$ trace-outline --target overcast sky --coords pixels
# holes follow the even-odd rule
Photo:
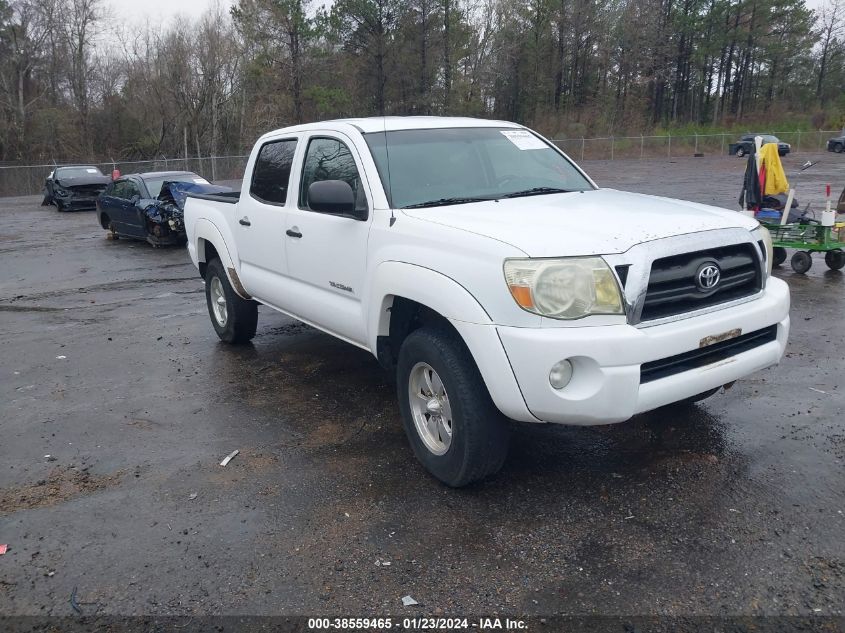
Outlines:
[[[107,4],[111,6],[114,17],[119,20],[128,19],[138,19],[144,22],[148,17],[152,23],[159,22],[160,18],[170,17],[180,13],[188,15],[198,15],[202,13],[213,4],[214,0],[106,0]],[[219,0],[220,4],[227,7],[233,3],[229,0]]]

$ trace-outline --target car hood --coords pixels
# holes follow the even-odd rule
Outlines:
[[[80,186],[101,185],[104,187],[108,185],[111,181],[111,177],[104,175],[90,175],[92,176],[69,177],[61,177],[55,180],[56,183],[65,188],[71,188]]]
[[[415,218],[486,236],[514,246],[533,258],[567,255],[590,255],[623,253],[636,244],[689,233],[729,228],[755,229],[757,221],[733,211],[690,202],[608,189],[535,196],[430,208],[406,209],[402,212]]]
[[[229,192],[233,191],[231,187],[219,185],[215,185],[205,182],[201,183],[178,181],[165,181],[162,186],[158,199],[165,202],[172,202],[177,206],[179,210],[184,210],[185,201],[190,193],[207,194],[215,194]]]

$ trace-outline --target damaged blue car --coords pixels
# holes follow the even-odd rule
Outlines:
[[[232,192],[231,188],[212,184],[193,172],[150,172],[117,177],[97,199],[97,217],[102,228],[108,231],[113,239],[122,237],[145,240],[155,247],[184,244],[186,240],[183,218],[183,207],[188,194],[217,194]]]

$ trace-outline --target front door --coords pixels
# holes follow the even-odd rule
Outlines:
[[[372,209],[366,181],[362,179],[361,163],[353,144],[344,136],[315,134],[309,138],[298,185],[298,204],[291,205],[286,217],[286,251],[289,287],[289,311],[359,345],[366,345],[366,328],[362,306],[370,217],[366,221],[313,211],[309,207],[308,189],[313,182],[328,180],[343,180],[353,188],[359,209]]]
[[[237,208],[237,214],[229,220],[238,245],[241,282],[250,294],[263,302],[283,308],[282,278],[287,269],[285,254],[285,218],[287,210],[289,181],[298,139],[288,137],[283,139],[267,141],[260,149],[256,157],[247,191],[242,191]],[[291,204],[296,204],[296,195],[291,194]]]
[[[140,191],[136,183],[129,179],[122,179],[115,182],[110,195],[104,197],[102,206],[115,226],[116,232],[123,235],[137,237],[146,237],[145,227],[139,224],[135,203],[135,197],[140,198]]]

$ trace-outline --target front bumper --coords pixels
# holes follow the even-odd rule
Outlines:
[[[61,203],[62,207],[67,210],[90,210],[96,208],[98,197],[72,196],[54,196],[54,201]]]
[[[179,246],[185,244],[187,240],[186,232],[183,230],[169,231],[159,236],[149,233],[146,238],[149,243],[156,247],[167,246]]]
[[[649,327],[622,325],[586,327],[522,328],[498,326],[497,330],[526,406],[531,415],[539,421],[579,425],[596,425],[623,421],[637,414],[699,394],[778,363],[784,352],[789,330],[789,289],[783,281],[770,277],[762,296],[752,301],[695,317]],[[698,349],[702,340],[739,328],[745,334],[772,326],[777,325],[776,339],[716,362],[647,382],[641,382],[640,370],[643,363],[668,358]],[[549,384],[549,373],[553,365],[564,359],[570,359],[574,368],[572,380],[563,390],[556,390]]]

